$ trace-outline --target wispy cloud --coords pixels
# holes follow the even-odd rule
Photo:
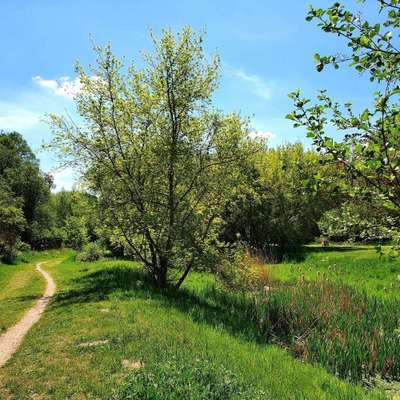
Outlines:
[[[41,87],[51,91],[54,95],[72,98],[80,92],[82,86],[78,78],[72,79],[67,76],[61,77],[56,80],[52,79],[45,79],[38,75],[32,78],[35,83]]]
[[[32,111],[26,109],[17,104],[8,103],[0,102],[0,129],[7,130],[23,130],[31,128],[34,126],[39,124],[41,119],[41,115]]]
[[[78,89],[79,92],[79,85],[77,80],[63,77],[56,80],[44,79],[39,75],[31,79],[32,84],[15,93],[0,93],[0,130],[11,131],[17,131],[23,135],[34,152],[38,152],[38,156],[41,162],[41,166],[44,171],[49,171],[57,165],[50,152],[44,151],[41,148],[43,143],[50,141],[52,136],[50,128],[44,121],[44,117],[46,113],[54,113],[61,115],[67,113],[73,117],[78,118],[74,105],[71,99]],[[76,181],[76,177],[71,171],[55,170],[52,173],[58,191],[63,187],[67,189],[71,188]]]
[[[252,131],[249,133],[249,137],[252,139],[262,139],[266,140],[270,139],[274,139],[278,136],[276,134],[270,131],[263,131],[259,130],[257,131]]]
[[[242,70],[234,70],[233,73],[239,79],[247,84],[252,92],[265,100],[270,100],[272,95],[271,88],[267,81],[261,77],[256,75],[247,73]]]

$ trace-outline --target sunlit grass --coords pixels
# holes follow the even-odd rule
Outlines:
[[[386,257],[380,257],[373,246],[357,246],[353,247],[345,246],[333,246],[330,248],[323,248],[315,246],[309,246],[304,252],[297,254],[297,257],[292,257],[280,264],[268,266],[274,277],[285,281],[296,282],[302,274],[307,279],[316,279],[324,277],[332,281],[343,282],[358,289],[366,290],[371,295],[383,297],[400,297],[400,259],[390,259]]]
[[[0,264],[0,333],[17,322],[25,311],[29,309],[34,302],[43,294],[46,283],[42,276],[34,270],[38,261],[52,260],[56,258],[62,259],[69,251],[49,251],[45,253],[37,253],[33,252],[17,259],[16,265]]]
[[[226,307],[216,296],[208,298],[214,284],[213,278],[206,274],[192,274],[179,294],[159,291],[147,283],[137,264],[124,261],[103,261],[90,264],[76,263],[70,259],[60,265],[49,268],[61,291],[41,320],[28,335],[19,352],[0,373],[0,398],[29,399],[35,394],[42,399],[107,399],[118,395],[118,391],[134,380],[146,385],[153,375],[159,377],[160,388],[165,391],[177,382],[188,384],[195,378],[189,372],[184,376],[173,376],[183,369],[174,363],[170,368],[168,363],[177,361],[188,365],[188,371],[193,371],[202,359],[216,373],[210,378],[219,388],[226,376],[233,380],[232,385],[246,386],[258,393],[266,392],[266,399],[345,399],[384,398],[383,394],[376,392],[367,394],[362,388],[337,379],[321,368],[296,360],[284,349],[261,342],[253,322],[238,309]],[[123,365],[140,365],[141,378],[131,378],[135,371]]]

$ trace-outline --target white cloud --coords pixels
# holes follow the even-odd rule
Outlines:
[[[278,136],[276,134],[270,131],[251,131],[248,136],[252,139],[262,139],[266,140],[270,139],[274,139]]]
[[[242,70],[236,70],[232,73],[237,77],[248,84],[253,93],[265,100],[270,100],[272,95],[270,87],[266,81],[262,78],[256,75],[246,73]]]
[[[41,115],[25,108],[17,104],[11,104],[0,102],[0,129],[7,130],[23,130],[28,129],[34,126],[39,124],[41,119]]]
[[[63,76],[56,80],[49,79],[45,79],[38,75],[32,78],[34,82],[40,86],[49,90],[54,94],[58,96],[68,97],[71,98],[78,94],[82,87],[81,83],[78,78],[72,79],[67,76]]]

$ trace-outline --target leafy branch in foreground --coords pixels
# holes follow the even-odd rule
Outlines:
[[[52,145],[63,155],[64,159],[75,164],[82,170],[87,186],[98,196],[104,221],[113,231],[114,241],[122,241],[143,264],[155,282],[161,287],[169,285],[180,286],[191,269],[214,251],[221,214],[230,198],[244,181],[240,166],[257,150],[258,144],[248,138],[247,122],[235,114],[226,115],[212,108],[211,97],[217,86],[219,61],[216,56],[209,62],[205,59],[201,35],[194,34],[190,28],[185,28],[175,37],[170,30],[164,30],[160,38],[152,36],[155,52],[143,54],[144,66],[140,71],[133,65],[125,69],[123,63],[114,56],[110,46],[103,48],[96,45],[97,63],[88,74],[80,64],[76,67],[82,87],[75,99],[78,111],[84,122],[80,127],[65,117],[50,115],[50,123],[55,133]]]
[[[344,6],[338,2],[326,9],[318,9],[311,7],[307,17],[308,21],[317,20],[319,26],[323,31],[334,34],[345,40],[350,50],[349,56],[344,54],[325,56],[315,55],[318,71],[322,71],[326,65],[332,65],[337,69],[342,63],[347,62],[360,73],[367,75],[378,89],[374,92],[372,106],[361,111],[356,111],[352,104],[347,103],[342,106],[330,98],[324,90],[319,93],[316,103],[312,105],[310,99],[301,96],[300,90],[289,94],[294,103],[294,111],[287,116],[297,127],[302,126],[307,129],[307,136],[312,139],[318,150],[325,152],[331,159],[340,164],[361,184],[354,189],[361,191],[368,191],[374,195],[381,197],[386,206],[396,209],[400,208],[400,145],[399,141],[400,123],[399,97],[400,93],[400,51],[398,46],[400,19],[400,2],[396,0],[386,1],[378,0],[377,5],[381,14],[386,16],[383,24],[367,22],[361,15],[346,10]],[[337,142],[328,135],[327,130],[332,127],[343,133],[343,139]]]

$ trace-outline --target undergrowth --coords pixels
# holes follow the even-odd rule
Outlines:
[[[212,289],[212,296],[227,310],[234,308],[245,314],[248,321],[253,323],[259,340],[267,342],[277,342],[289,348],[292,353],[303,360],[321,365],[334,374],[354,382],[368,382],[378,377],[389,380],[400,380],[400,302],[396,299],[371,296],[365,291],[356,289],[338,281],[332,282],[325,278],[310,281],[306,281],[302,275],[296,283],[286,283],[270,279],[267,266],[262,268],[245,258],[239,266],[235,264],[234,269],[239,272],[239,277],[242,281],[242,288],[239,284],[237,271],[234,275],[234,286],[230,274],[219,275],[223,288]],[[258,269],[260,272],[259,279],[254,279]],[[246,274],[246,264],[249,270]]]
[[[260,400],[266,398],[266,393],[247,384],[234,373],[220,364],[215,363],[205,358],[194,359],[175,356],[164,362],[158,364],[156,369],[148,368],[139,369],[131,373],[110,400],[175,400],[179,399],[192,400]]]

